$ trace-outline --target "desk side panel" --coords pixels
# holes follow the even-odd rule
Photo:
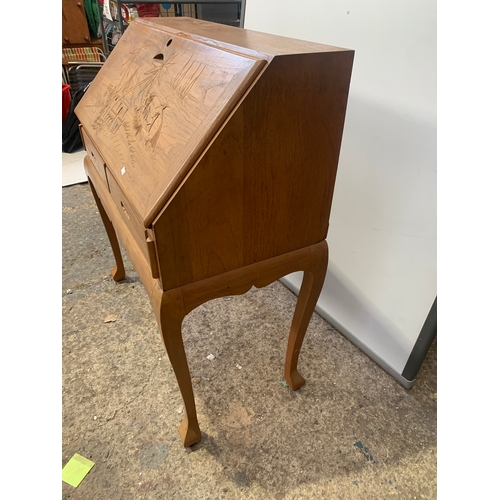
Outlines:
[[[342,137],[353,58],[353,51],[275,57],[195,165],[177,192],[154,223],[155,236],[161,269],[160,273],[164,288],[179,286],[273,257],[317,243],[326,238]]]

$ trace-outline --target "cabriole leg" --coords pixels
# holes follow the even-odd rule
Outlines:
[[[313,312],[322,289],[326,273],[328,262],[328,248],[325,240],[320,247],[316,247],[314,252],[312,252],[312,265],[310,269],[305,271],[296,306],[289,335],[285,365],[284,377],[289,386],[295,391],[305,384],[305,380],[297,370],[297,365],[301,347]]]
[[[116,264],[111,271],[111,275],[115,281],[120,281],[124,279],[126,275],[118,240],[116,234],[115,230],[100,200],[90,179],[89,178],[89,183],[102,220],[112,249]]]
[[[181,329],[183,319],[185,315],[181,292],[177,289],[163,294],[159,314],[159,325],[166,350],[175,374],[184,404],[184,408],[185,416],[179,428],[179,433],[184,446],[188,447],[202,440],[202,437],[197,418],[194,396],[192,385],[191,377],[184,348]]]

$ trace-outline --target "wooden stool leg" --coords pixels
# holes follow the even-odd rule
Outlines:
[[[181,292],[177,289],[163,294],[159,314],[159,324],[165,347],[175,374],[184,404],[185,416],[179,428],[179,433],[184,446],[188,447],[202,440],[202,437],[197,418],[192,382],[184,348],[181,329],[183,319],[185,315]]]
[[[297,369],[298,358],[305,334],[318,299],[321,292],[327,269],[328,261],[328,248],[325,240],[324,244],[311,254],[312,259],[312,265],[310,269],[304,271],[304,275],[296,305],[289,336],[286,356],[284,377],[289,386],[295,391],[305,384],[305,380],[300,374]]]
[[[92,184],[89,178],[89,183],[102,220],[112,249],[116,264],[111,271],[111,275],[115,281],[120,281],[124,279],[126,275],[119,244],[115,230]]]

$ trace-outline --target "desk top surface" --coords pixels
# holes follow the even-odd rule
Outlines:
[[[201,39],[205,38],[215,40],[241,48],[255,51],[269,56],[273,56],[322,52],[342,51],[351,50],[343,48],[261,32],[185,17],[175,17],[163,18],[147,18],[143,21],[157,27],[163,27],[174,32],[186,32]]]

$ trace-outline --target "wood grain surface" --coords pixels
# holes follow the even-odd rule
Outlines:
[[[339,52],[277,57],[273,59],[186,177],[180,187],[153,224],[158,255],[161,262],[160,279],[165,290],[314,244],[326,238],[332,201],[346,108],[353,52]]]

